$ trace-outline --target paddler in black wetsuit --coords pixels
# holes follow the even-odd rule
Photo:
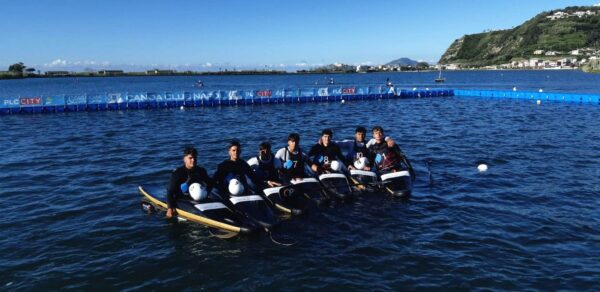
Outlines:
[[[355,169],[354,164],[356,161],[364,157],[368,159],[370,154],[365,140],[366,134],[366,130],[363,126],[358,126],[355,131],[355,139],[351,140],[344,140],[336,143],[339,147],[345,151],[345,162],[349,169]],[[371,169],[367,164],[361,169],[367,171]]]
[[[399,171],[407,168],[414,180],[415,175],[414,171],[410,163],[393,139],[389,137],[385,138],[383,129],[379,126],[375,126],[372,131],[373,135],[373,143],[369,143],[370,158],[368,159],[372,162],[372,166],[378,171],[380,175],[386,173]]]
[[[262,181],[266,186],[272,187],[281,186],[280,180],[278,174],[278,172],[281,167],[281,161],[275,157],[271,151],[271,144],[268,142],[263,142],[259,144],[259,151],[258,155],[248,160],[248,164],[252,167],[258,179]]]
[[[229,186],[232,180],[236,180],[243,186],[243,190],[248,190],[249,186],[247,182],[246,177],[250,178],[254,185],[262,189],[263,187],[262,183],[256,176],[254,172],[247,162],[241,159],[240,160],[241,146],[237,140],[234,140],[229,143],[228,148],[230,158],[222,162],[218,165],[217,170],[213,176],[213,180],[220,193],[220,194],[223,199],[227,199],[231,195],[241,195],[246,192],[231,194]]]
[[[312,159],[312,163],[311,168],[315,173],[319,174],[333,172],[339,172],[341,168],[339,169],[332,169],[331,166],[333,161],[337,161],[342,164],[345,159],[338,145],[332,142],[333,134],[331,129],[324,129],[321,134],[321,136],[318,143],[313,146],[309,152],[308,156]]]
[[[308,156],[302,152],[299,146],[300,138],[297,133],[292,133],[288,135],[288,146],[284,148],[279,149],[275,155],[275,158],[280,160],[282,165],[280,172],[281,178],[287,183],[294,179],[304,178],[308,176],[307,175],[305,169],[305,165],[309,165],[312,163],[308,160]]]
[[[176,169],[172,172],[167,193],[167,208],[166,217],[170,218],[175,215],[176,215],[177,199],[181,198],[187,195],[189,186],[193,183],[199,183],[205,186],[207,190],[206,193],[209,193],[213,186],[213,182],[204,168],[197,166],[197,150],[192,147],[185,147],[183,154],[184,165]]]

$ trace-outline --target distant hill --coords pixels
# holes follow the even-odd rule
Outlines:
[[[542,56],[548,52],[553,52],[557,55],[568,55],[570,51],[580,49],[591,52],[600,50],[600,6],[592,7],[573,7],[541,13],[521,25],[511,29],[466,35],[454,41],[442,56],[439,63],[444,64],[456,63],[466,66],[483,66],[507,63],[514,60]]]
[[[384,65],[391,65],[410,66],[416,66],[418,63],[419,62],[408,58],[403,57],[405,58],[400,58],[390,62]]]

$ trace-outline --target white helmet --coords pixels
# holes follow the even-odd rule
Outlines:
[[[208,195],[206,187],[198,183],[194,183],[190,185],[189,189],[189,193],[193,200],[199,201],[200,200],[207,198]]]
[[[339,161],[335,160],[331,162],[330,165],[331,170],[336,172],[340,171],[341,167],[341,163]]]
[[[362,170],[367,165],[368,161],[366,157],[361,157],[354,162],[354,167],[359,170]]]
[[[232,179],[229,183],[228,189],[231,194],[232,195],[237,196],[243,194],[244,190],[244,186],[243,185],[240,181],[236,179]]]

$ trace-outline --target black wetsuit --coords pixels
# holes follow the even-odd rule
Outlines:
[[[323,172],[322,166],[330,163],[335,160],[339,160],[339,161],[344,163],[345,159],[338,145],[331,143],[327,146],[317,143],[311,149],[308,155],[309,157],[313,157],[313,163],[319,165],[319,173]]]
[[[290,152],[286,146],[282,157],[280,157],[282,164],[281,172],[280,173],[283,180],[288,182],[292,179],[297,178],[305,178],[306,176],[305,165],[310,162],[300,149],[297,149],[296,153]]]
[[[389,147],[385,141],[381,141],[383,142],[372,144],[369,149],[370,151],[370,155],[369,159],[372,163],[373,167],[374,165],[380,173],[384,173],[396,170],[399,170],[403,168],[402,164],[404,155],[401,153],[400,148],[396,145],[393,147]]]
[[[357,143],[355,139],[353,143],[353,148],[349,151],[345,158],[346,158],[345,161],[347,165],[351,165],[357,160],[363,157],[370,158],[370,154],[368,149],[366,145],[367,144],[363,142]]]
[[[277,170],[275,166],[275,158],[273,154],[271,154],[270,159],[266,160],[261,160],[259,155],[255,157],[258,163],[257,165],[253,166],[256,175],[259,180],[266,184],[267,181],[279,181]]]
[[[254,184],[256,186],[262,189],[263,186],[261,181],[257,178],[254,172],[247,162],[243,160],[239,159],[235,161],[228,159],[218,165],[217,170],[213,176],[213,180],[221,195],[226,197],[230,195],[228,188],[228,184],[231,179],[235,178],[243,184],[245,190],[248,190],[249,188],[246,178],[246,176],[250,178]]]
[[[181,189],[181,185],[185,183],[189,186],[193,183],[198,183],[206,185],[209,194],[213,186],[213,181],[208,175],[205,169],[201,167],[196,166],[191,169],[187,169],[184,165],[176,169],[172,172],[168,189],[167,196],[167,202],[168,208],[177,208],[176,200],[186,195]]]

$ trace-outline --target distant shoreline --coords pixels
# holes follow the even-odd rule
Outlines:
[[[64,74],[57,76],[50,76],[42,74],[30,74],[23,76],[19,76],[8,74],[0,75],[0,80],[22,79],[37,78],[68,78],[108,77],[146,77],[169,76],[200,76],[255,75],[306,75],[329,74],[359,74],[382,73],[408,73],[431,72],[439,72],[433,68],[428,70],[396,71],[351,72],[325,72],[299,71],[295,72],[277,71],[231,71],[209,72],[183,72],[164,74],[148,74],[141,72],[126,72],[118,74],[103,74],[83,72],[78,72],[70,74]],[[443,72],[483,71],[580,71],[586,73],[600,73],[600,70],[594,70],[588,71],[579,69],[470,69],[444,70]]]

